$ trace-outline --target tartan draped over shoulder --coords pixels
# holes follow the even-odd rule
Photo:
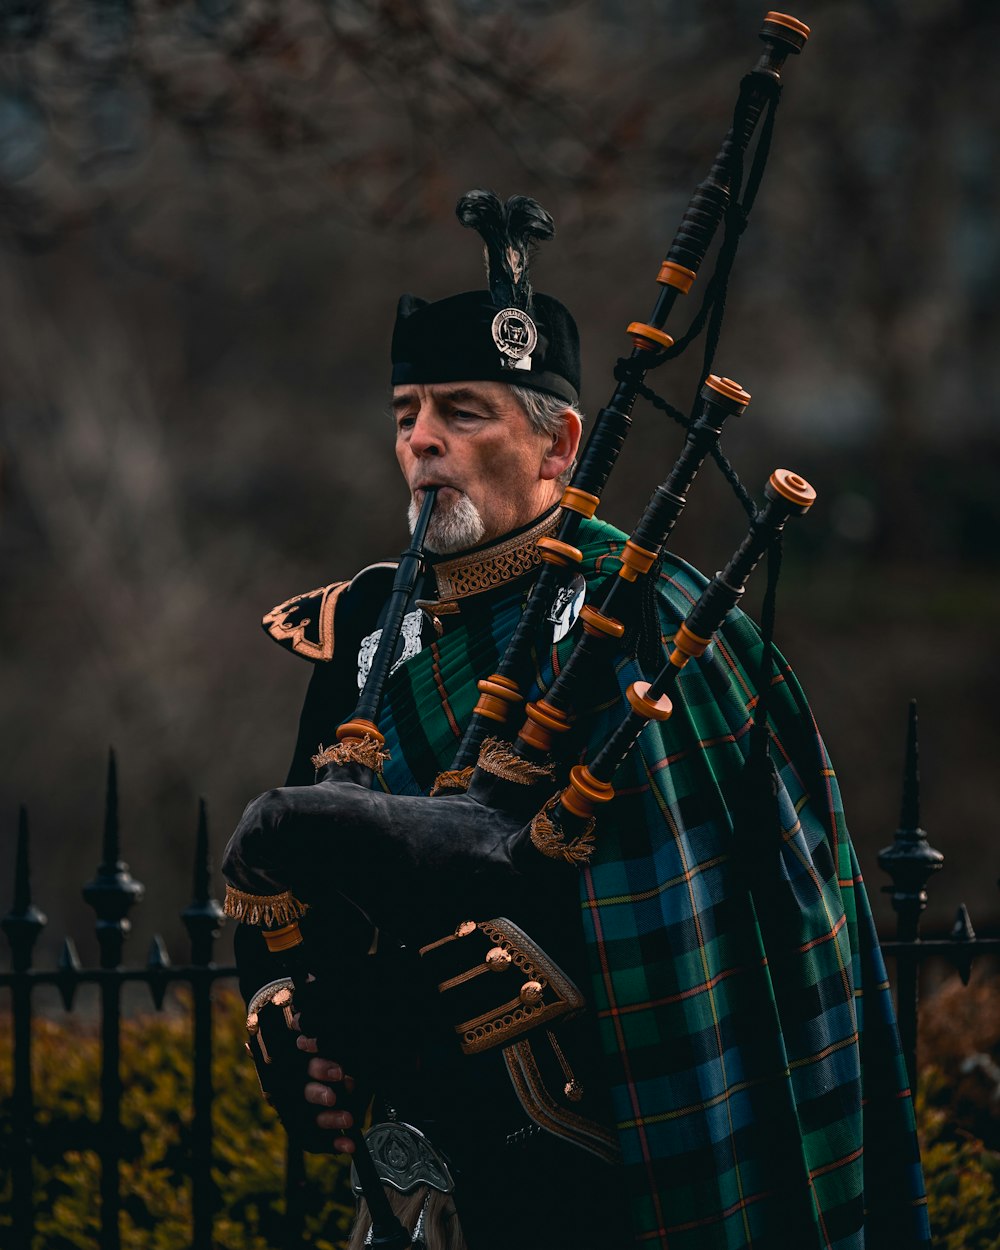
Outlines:
[[[580,915],[591,968],[590,1000],[598,1020],[632,1210],[635,1246],[677,1250],[758,1247],[900,1250],[931,1245],[913,1115],[885,969],[832,768],[797,679],[775,651],[769,696],[770,752],[777,779],[777,821],[760,820],[748,799],[745,772],[763,642],[750,618],[734,609],[703,657],[682,670],[670,721],[649,724],[615,780],[616,798],[599,817],[596,854],[580,874]],[[521,586],[511,594],[464,601],[461,624],[401,667],[390,680],[380,723],[391,755],[381,783],[393,793],[424,793],[451,760],[478,695],[475,681],[493,671],[523,608]],[[668,556],[655,597],[664,646],[706,583],[694,569]],[[589,600],[595,601],[602,581],[617,572],[624,534],[595,519],[580,529]],[[591,749],[620,721],[624,704],[610,686],[589,717]],[[572,646],[572,636],[538,660],[534,695],[545,689]],[[619,694],[643,674],[636,659],[621,654],[614,675]]]

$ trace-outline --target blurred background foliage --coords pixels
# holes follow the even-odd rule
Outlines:
[[[405,510],[386,417],[388,340],[397,296],[407,289],[432,299],[480,283],[478,249],[452,218],[455,199],[473,185],[534,195],[554,213],[559,233],[536,260],[536,285],[567,301],[582,325],[587,411],[607,401],[627,322],[649,316],[657,268],[689,196],[721,141],[765,6],[745,0],[578,0],[4,0],[0,5],[0,699],[0,882],[8,874],[19,800],[32,811],[37,900],[51,916],[37,962],[49,964],[68,929],[86,949],[90,919],[78,893],[98,862],[103,760],[109,742],[119,749],[125,858],[156,894],[134,914],[140,948],[155,927],[185,946],[172,914],[187,901],[197,793],[208,797],[217,854],[248,798],[283,779],[308,666],[266,641],[256,623],[271,605],[401,549]],[[874,858],[895,827],[907,698],[921,701],[925,827],[948,860],[927,920],[940,928],[963,897],[978,925],[997,920],[995,812],[998,590],[998,214],[1000,79],[986,63],[1000,33],[1000,7],[988,0],[800,0],[793,12],[814,29],[803,56],[789,61],[769,169],[734,271],[717,366],[755,396],[726,449],[752,488],[778,463],[800,470],[818,487],[820,503],[788,540],[778,638],[803,678],[840,773],[848,813],[873,895],[881,881]],[[679,449],[677,428],[643,407],[601,512],[627,528]],[[743,515],[719,477],[706,468],[676,535],[675,550],[711,572],[739,538]],[[697,384],[698,349],[655,376],[665,397],[686,408]],[[884,932],[891,913],[874,898]]]

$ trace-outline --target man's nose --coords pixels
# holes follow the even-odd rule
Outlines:
[[[409,445],[412,454],[419,456],[439,456],[444,454],[445,448],[444,432],[441,423],[433,415],[420,411],[410,432]]]

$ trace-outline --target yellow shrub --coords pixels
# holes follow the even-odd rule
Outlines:
[[[191,1016],[175,1008],[171,1012],[128,1019],[122,1025],[122,1067],[125,1085],[122,1108],[124,1158],[121,1166],[122,1250],[172,1250],[189,1243],[191,1234],[190,1148],[192,1111]],[[35,1137],[36,1250],[93,1250],[98,1240],[100,1167],[96,1150],[100,1104],[100,1047],[96,1031],[68,1017],[62,1020],[39,1018],[35,1023],[33,1055],[37,1126]],[[216,1250],[267,1250],[281,1244],[285,1137],[272,1110],[261,1097],[253,1067],[244,1050],[244,1008],[234,993],[219,991],[214,1010],[213,1082],[214,1180],[218,1201],[214,1230]],[[952,1081],[933,1065],[922,1072],[918,1117],[935,1250],[1000,1250],[1000,1157],[955,1122],[948,1106]],[[345,1239],[353,1211],[346,1166],[333,1157],[307,1156],[306,1227],[310,1242],[321,1250],[335,1250]],[[0,1148],[12,1147],[8,1098],[12,1080],[10,1045],[0,1048]],[[11,1223],[9,1174],[0,1188],[0,1245]],[[5,1037],[10,1038],[9,1020],[0,1021]]]
[[[176,999],[167,1013],[142,1015],[122,1022],[122,1075],[122,1250],[172,1250],[191,1242],[192,1019],[187,1008],[178,1013]],[[37,1127],[35,1137],[36,1250],[94,1250],[99,1233],[99,1183],[100,1043],[96,1029],[67,1018],[35,1020],[32,1053]],[[265,1250],[280,1245],[286,1136],[261,1095],[252,1064],[245,1052],[244,1010],[235,993],[217,991],[214,1010],[213,1081],[213,1179],[217,1198],[214,1244],[219,1250]],[[334,1157],[307,1156],[306,1225],[311,1245],[332,1250],[344,1241],[353,1213],[346,1168]],[[0,1148],[5,1156],[12,1147],[9,1095],[12,1085],[10,1044],[0,1047]],[[11,1180],[8,1172],[0,1188],[0,1243],[5,1245],[11,1224]],[[10,1021],[0,1019],[4,1038],[10,1039]]]
[[[917,1104],[918,1125],[935,1250],[1000,1250],[1000,1155],[988,1149],[973,1135],[955,1123],[948,1108],[951,1089],[941,1070],[932,1066],[922,1068]]]

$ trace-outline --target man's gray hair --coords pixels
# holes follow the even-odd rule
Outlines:
[[[561,433],[564,413],[568,410],[574,412],[583,422],[584,416],[578,407],[556,396],[508,383],[511,392],[526,414],[534,432],[554,437]],[[576,464],[576,459],[558,479],[559,483],[565,485],[571,480]]]

